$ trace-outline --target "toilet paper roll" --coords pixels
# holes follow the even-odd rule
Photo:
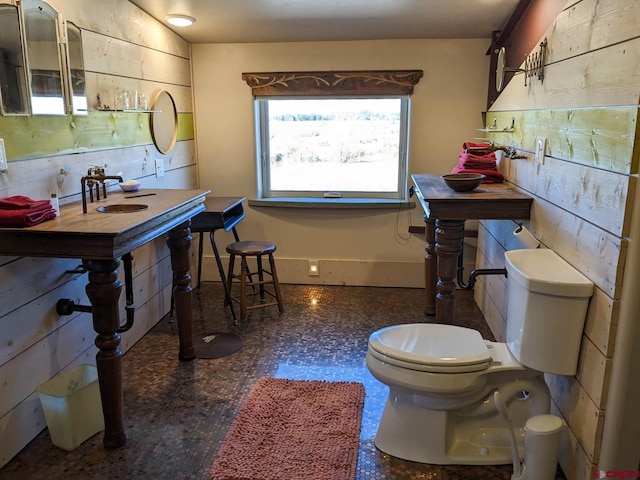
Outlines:
[[[524,227],[520,226],[515,230],[514,230],[513,234],[522,246],[523,248],[532,249],[538,248],[540,245],[540,243],[533,234]]]

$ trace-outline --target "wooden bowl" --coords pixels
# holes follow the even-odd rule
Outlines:
[[[466,192],[471,191],[478,187],[486,175],[467,173],[458,173],[454,174],[441,175],[442,177],[448,187],[459,192]]]

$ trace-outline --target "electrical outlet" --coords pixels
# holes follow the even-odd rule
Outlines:
[[[7,171],[8,167],[6,152],[4,143],[4,139],[0,139],[0,172],[3,173]]]
[[[319,276],[319,264],[318,260],[309,260],[309,276]]]
[[[156,171],[156,177],[160,177],[164,176],[164,163],[163,159],[159,158],[158,157],[155,161]]]
[[[544,164],[546,145],[546,138],[542,137],[536,137],[535,150],[535,159],[536,163]]]

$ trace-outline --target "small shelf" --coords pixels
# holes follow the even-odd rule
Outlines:
[[[162,113],[162,111],[160,110],[152,110],[130,109],[108,109],[98,110],[98,109],[94,111],[101,112],[106,112],[127,113]]]
[[[514,132],[514,129],[512,128],[506,128],[501,130],[495,129],[484,128],[482,129],[476,129],[476,131],[492,133],[510,133]]]

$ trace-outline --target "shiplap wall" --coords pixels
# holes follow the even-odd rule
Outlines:
[[[112,105],[116,88],[142,92],[152,101],[161,90],[171,92],[179,113],[179,140],[174,151],[162,156],[152,143],[148,113],[90,112],[89,116],[0,117],[0,138],[4,138],[9,159],[9,171],[0,177],[0,198],[20,194],[36,198],[48,198],[52,189],[57,189],[62,205],[80,199],[80,179],[92,164],[107,165],[106,172],[142,180],[143,187],[192,188],[197,186],[191,86],[190,48],[186,42],[126,0],[103,0],[97,3],[78,0],[49,0],[52,6],[81,29],[90,109],[97,108],[96,94],[100,93],[104,103]],[[70,298],[83,304],[89,303],[85,293],[86,275],[65,273],[79,266],[80,260],[0,257],[0,468],[46,427],[36,388],[60,372],[82,363],[95,363],[94,333],[90,314],[82,313],[60,317],[54,309],[59,298]],[[121,350],[125,352],[169,311],[172,278],[169,251],[163,237],[133,252],[135,319],[134,328],[122,335]],[[165,165],[165,177],[155,178],[155,158],[163,158]],[[123,293],[120,303],[121,318],[125,318]]]
[[[590,302],[582,343],[578,371],[574,377],[551,375],[546,377],[552,393],[554,413],[561,415],[569,426],[562,438],[560,464],[569,480],[592,478],[598,466],[621,297],[625,256],[629,240],[631,209],[635,195],[639,140],[637,132],[640,88],[640,40],[635,22],[640,18],[640,3],[636,0],[570,0],[547,33],[548,47],[544,83],[532,79],[526,87],[521,77],[514,77],[487,113],[487,124],[508,125],[515,118],[514,133],[491,133],[486,136],[497,143],[516,146],[528,159],[500,158],[500,168],[508,180],[535,197],[530,220],[524,224],[546,247],[550,248],[594,282],[597,288]],[[481,268],[501,268],[504,264],[503,251],[521,247],[512,235],[515,225],[512,221],[483,221],[480,227],[477,263]],[[501,279],[486,277],[476,288],[475,297],[496,337],[504,341],[506,308],[505,295],[506,283]],[[533,152],[536,137],[545,137],[547,141],[544,163],[536,163]]]

